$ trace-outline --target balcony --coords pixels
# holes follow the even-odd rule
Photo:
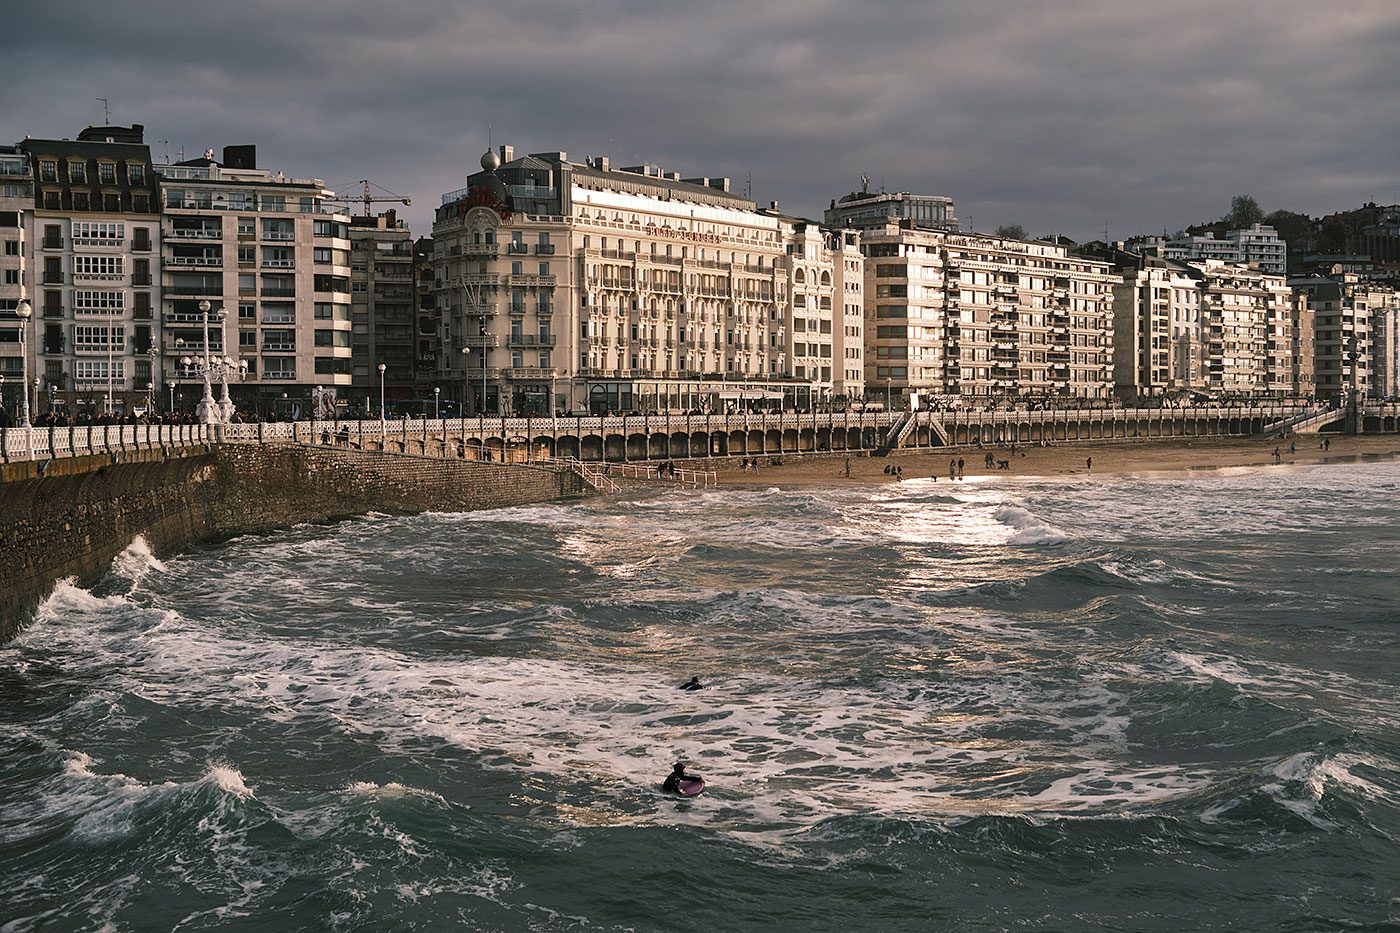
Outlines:
[[[194,267],[208,267],[215,268],[222,267],[222,257],[216,256],[173,256],[169,258],[168,263],[173,266]]]
[[[465,257],[494,257],[498,255],[498,244],[492,243],[470,243],[461,247],[461,255]]]
[[[469,347],[480,348],[484,346],[486,348],[494,348],[498,346],[497,337],[493,335],[470,335],[464,338],[465,345]]]
[[[296,348],[294,343],[279,342],[277,343],[266,343],[262,345],[261,352],[268,353],[296,353]]]
[[[536,245],[536,255],[554,255],[556,250],[555,244],[541,244]]]
[[[296,298],[296,290],[293,288],[286,288],[264,287],[261,292],[261,297],[266,298]]]
[[[265,367],[260,378],[265,381],[293,381],[297,378],[294,371],[280,370],[270,370]]]
[[[557,278],[555,275],[527,274],[510,274],[508,283],[513,286],[530,287],[555,287]],[[614,287],[629,289],[633,287],[632,283],[629,279],[626,283],[620,281],[615,287],[610,281],[606,287]]]
[[[528,244],[515,242],[507,244],[507,252],[511,255],[524,255],[528,254],[529,250]]]
[[[507,346],[514,348],[551,348],[555,346],[556,338],[552,336],[520,335],[510,335],[507,340]]]
[[[287,242],[295,240],[295,233],[292,231],[278,230],[263,230],[262,239],[269,241]]]
[[[261,264],[261,268],[272,269],[291,269],[295,267],[294,260],[286,260],[264,259]]]
[[[201,227],[199,228],[173,228],[165,232],[164,237],[169,240],[184,240],[188,239],[201,240],[221,240],[221,229],[213,227]]]
[[[515,367],[505,370],[505,375],[510,378],[554,378],[555,372],[552,368],[534,367],[523,367]]]

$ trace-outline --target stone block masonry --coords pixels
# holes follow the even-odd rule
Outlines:
[[[59,579],[74,577],[83,585],[94,584],[137,535],[144,537],[156,554],[172,552],[198,542],[215,541],[236,535],[271,531],[304,522],[327,522],[375,511],[397,514],[484,509],[579,497],[593,493],[579,476],[567,470],[327,448],[250,444],[225,444],[174,451],[155,450],[10,464],[0,467],[0,642],[12,638]]]

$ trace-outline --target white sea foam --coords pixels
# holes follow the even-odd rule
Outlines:
[[[114,575],[126,580],[135,588],[152,572],[161,572],[166,570],[165,564],[154,556],[145,538],[138,534],[124,550],[113,559],[111,571]]]
[[[1070,539],[1070,535],[1061,529],[1039,519],[1026,509],[1018,505],[1008,503],[999,507],[995,513],[996,520],[1014,530],[1005,543],[1013,545],[1030,545],[1062,543]]]
[[[357,781],[350,784],[346,787],[346,792],[353,795],[369,796],[389,799],[396,798],[417,797],[445,804],[446,800],[438,792],[410,786],[395,782],[387,782],[382,785],[368,781]]]
[[[58,581],[49,595],[39,606],[35,613],[36,621],[48,621],[61,620],[65,615],[73,613],[96,613],[127,605],[126,599],[120,595],[96,596],[89,590],[78,586],[75,578],[69,577]]]

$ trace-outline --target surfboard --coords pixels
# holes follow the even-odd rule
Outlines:
[[[687,797],[693,797],[697,796],[703,792],[705,788],[705,780],[698,778],[686,779],[679,782],[679,795]]]

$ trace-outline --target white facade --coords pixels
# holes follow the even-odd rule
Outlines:
[[[1182,261],[1212,260],[1232,264],[1257,264],[1259,269],[1267,273],[1281,275],[1286,272],[1286,242],[1279,238],[1276,230],[1268,225],[1256,224],[1248,228],[1227,231],[1221,239],[1211,235],[1182,237],[1171,239],[1151,238],[1146,241],[1147,245],[1162,245],[1166,258]]]
[[[555,411],[668,411],[781,405],[802,407],[821,404],[849,381],[835,361],[848,345],[836,295],[848,292],[861,258],[853,239],[757,207],[749,200],[729,193],[727,179],[684,179],[650,165],[616,170],[605,157],[574,164],[561,152],[515,157],[508,146],[499,155],[487,153],[468,187],[445,195],[433,230],[444,364],[439,381],[463,394],[467,412],[543,414]]]
[[[230,168],[212,160],[212,151],[203,159],[176,165],[157,165],[164,201],[161,290],[164,378],[175,383],[183,407],[187,407],[203,389],[197,368],[180,365],[181,358],[203,359],[204,344],[201,300],[224,312],[223,322],[211,319],[209,353],[246,365],[246,374],[233,392],[241,410],[285,410],[284,393],[305,409],[314,387],[331,387],[343,397],[351,383],[351,307],[349,213],[329,200],[335,195],[318,179],[297,179],[257,168]]]
[[[914,390],[926,395],[1019,398],[1108,398],[1112,390],[1112,287],[1121,281],[1107,263],[1071,256],[1064,247],[1050,243],[918,229],[906,224],[893,223],[861,229],[862,248],[866,255],[866,393],[896,403],[899,396]]]

